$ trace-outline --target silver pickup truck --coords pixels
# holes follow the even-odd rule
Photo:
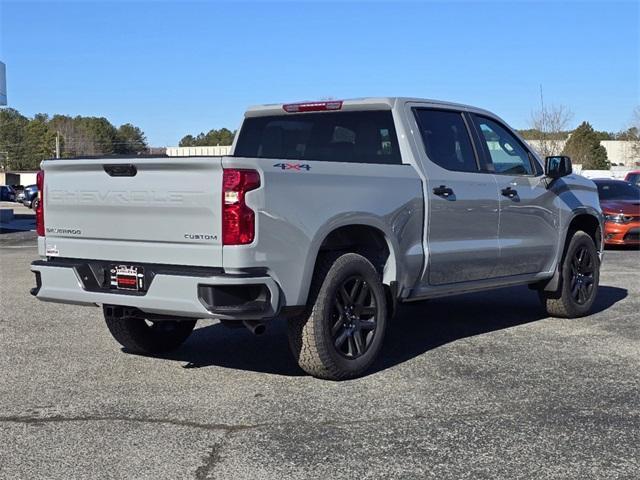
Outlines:
[[[602,247],[602,217],[595,185],[587,179],[573,174],[569,157],[548,157],[544,163],[506,123],[488,111],[464,105],[412,98],[370,98],[354,100],[268,105],[249,108],[228,157],[82,158],[44,161],[38,179],[41,198],[37,211],[40,259],[31,264],[37,280],[32,292],[39,300],[102,306],[108,329],[127,350],[159,354],[176,348],[190,335],[198,318],[218,319],[226,326],[242,325],[260,334],[273,317],[286,317],[291,349],[300,366],[312,376],[340,380],[362,374],[378,356],[389,321],[398,303],[526,283],[537,291],[549,315],[570,318],[588,314],[597,294]]]

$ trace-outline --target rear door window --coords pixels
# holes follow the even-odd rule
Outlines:
[[[391,111],[362,111],[358,112],[330,112],[295,114],[246,118],[242,126],[235,149],[234,156],[279,159],[312,160],[336,162],[391,164],[402,164],[398,142]]]
[[[451,171],[472,172],[478,172],[478,167],[475,155],[468,131],[461,112],[429,109],[415,109],[415,114],[428,158],[441,167]]]

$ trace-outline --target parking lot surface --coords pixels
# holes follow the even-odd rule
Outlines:
[[[154,358],[124,353],[109,335],[99,309],[38,302],[27,293],[34,283],[28,264],[37,257],[33,233],[0,235],[0,479],[138,478],[153,479],[453,478],[555,478],[559,479],[638,478],[640,470],[640,256],[639,250],[607,250],[594,314],[577,320],[546,318],[535,293],[522,286],[403,306],[388,336],[383,357],[366,377],[340,383],[317,380],[303,374],[289,355],[283,321],[274,321],[263,337],[253,337],[246,329],[230,330],[214,322],[203,322],[181,349],[166,358]]]

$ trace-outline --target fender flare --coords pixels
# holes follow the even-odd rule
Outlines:
[[[331,219],[326,222],[319,228],[311,241],[306,261],[304,266],[299,303],[306,304],[313,275],[314,275],[316,262],[322,245],[328,236],[337,229],[350,226],[364,226],[374,228],[382,233],[386,241],[389,252],[389,257],[383,278],[383,284],[390,286],[394,285],[400,277],[400,271],[402,268],[398,261],[397,254],[399,247],[395,238],[382,220],[375,216],[368,214],[351,213],[347,217],[343,216],[338,216]]]

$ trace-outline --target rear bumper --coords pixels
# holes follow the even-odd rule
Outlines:
[[[180,317],[237,320],[270,318],[278,314],[280,306],[280,288],[269,275],[227,274],[218,269],[203,269],[184,267],[160,268],[156,270],[146,292],[140,294],[107,289],[96,285],[92,273],[96,273],[96,265],[86,261],[34,261],[30,267],[36,276],[36,287],[30,291],[38,300],[83,305],[113,305],[133,307],[148,313]]]

